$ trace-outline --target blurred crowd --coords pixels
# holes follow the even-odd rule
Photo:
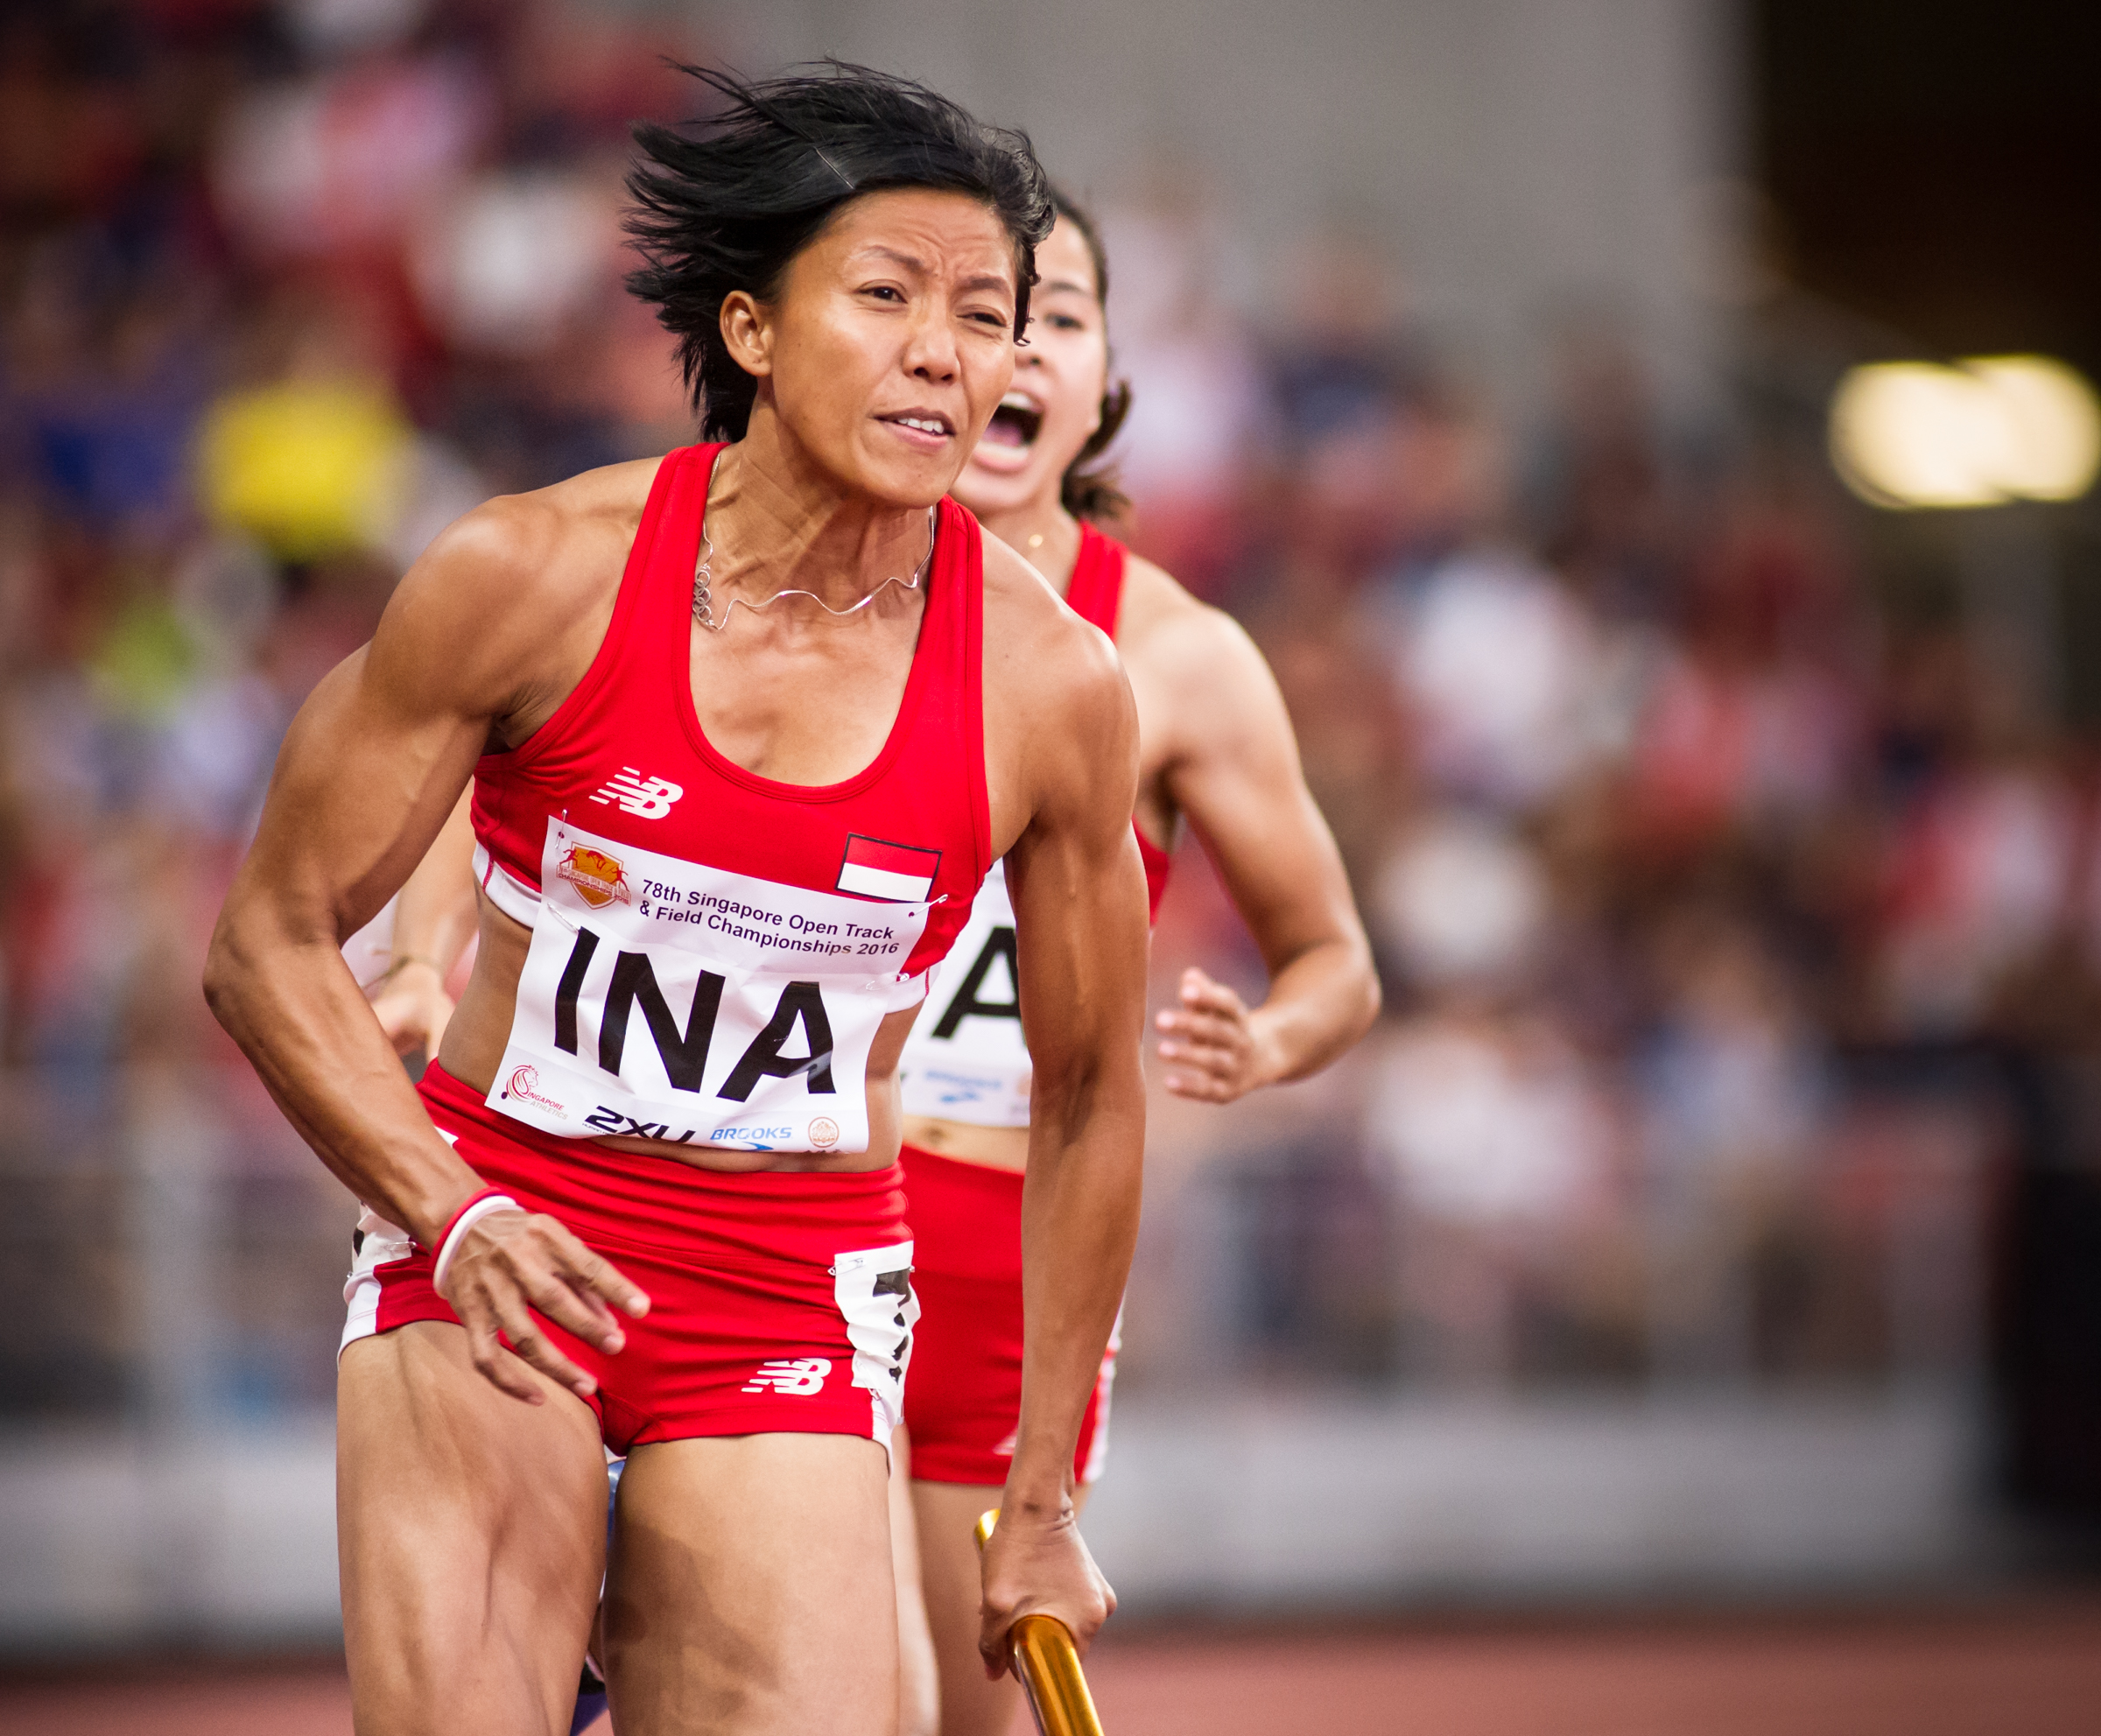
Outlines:
[[[367,637],[397,574],[439,527],[481,499],[674,443],[691,425],[653,318],[620,291],[619,182],[630,119],[674,109],[680,93],[659,57],[688,47],[605,14],[553,5],[420,4],[420,0],[152,0],[152,4],[9,6],[0,42],[0,657],[4,657],[6,898],[0,925],[5,1053],[15,1061],[134,1059],[209,1046],[194,991],[199,941],[289,716],[318,678]]]
[[[0,5],[0,1387],[8,1409],[32,1413],[325,1400],[347,1202],[281,1122],[200,1001],[202,952],[289,718],[319,678],[369,637],[397,578],[438,529],[480,501],[691,438],[678,374],[650,314],[621,291],[620,180],[634,118],[678,118],[686,98],[664,60],[706,52],[680,17],[517,0],[45,0]]]
[[[1247,624],[1275,669],[1379,951],[1389,1016],[1314,1105],[1315,1137],[1251,1140],[1232,1111],[1210,1121],[1219,1162],[1159,1211],[1189,1241],[1200,1197],[1241,1201],[1205,1257],[1252,1273],[1234,1355],[1429,1383],[1858,1377],[1966,1367],[1976,1352],[1979,1205],[2007,1138],[2001,1077],[1975,1062],[2073,1040],[2101,962],[2101,791],[2037,694],[2012,680],[1957,610],[1894,607],[1868,580],[1857,521],[1799,429],[1732,407],[1674,424],[1609,317],[1570,321],[1533,412],[1492,405],[1409,312],[1388,237],[1327,235],[1265,274],[1293,298],[1286,331],[1235,292],[1229,209],[1165,168],[1105,202],[1117,364],[1137,389],[1122,455],[1133,543]],[[287,720],[315,680],[367,637],[397,575],[439,527],[481,499],[690,439],[692,422],[662,334],[621,288],[620,179],[630,121],[683,114],[689,96],[661,59],[707,53],[687,13],[513,0],[74,0],[0,7],[0,1012],[11,1109],[0,1136],[11,1253],[0,1370],[24,1409],[91,1404],[140,1330],[138,1262],[81,1256],[83,1238],[144,1234],[95,1175],[165,1176],[168,1103],[206,1096],[214,1199],[254,1197],[255,1247],[300,1224],[278,1281],[213,1276],[225,1308],[289,1346],[225,1380],[259,1398],[326,1395],[334,1272],[349,1221],[210,1023],[196,987],[204,943]],[[1247,946],[1192,847],[1160,950],[1247,976]]]
[[[1982,1367],[1991,1289],[2009,1287],[1991,1236],[2023,1163],[2091,1163],[2097,1142],[2083,1085],[2101,980],[2101,783],[2006,611],[1962,606],[1996,582],[1990,547],[1953,586],[1930,559],[1907,560],[1831,475],[1816,412],[1843,362],[1795,342],[1797,307],[1746,308],[1734,376],[1700,418],[1674,419],[1610,317],[1575,318],[1550,336],[1550,385],[1530,416],[1500,413],[1409,314],[1389,237],[1333,235],[1275,267],[1294,315],[1288,334],[1235,316],[1217,292],[1222,226],[1182,189],[1111,211],[1112,337],[1137,390],[1126,463],[1135,545],[1243,621],[1270,658],[1296,721],[1310,784],[1337,833],[1380,958],[1388,1016],[1340,1079],[1241,1140],[1217,1131],[1208,1177],[1154,1225],[1181,1367],[1216,1368],[1205,1336],[1237,1340],[1237,1367],[1493,1390],[1516,1384],[1823,1382],[1963,1377]],[[1216,884],[1200,881],[1170,912],[1161,956],[1238,961],[1243,987],[1261,984]],[[1212,1279],[1195,1280],[1190,1239],[1213,1244]],[[2088,1303],[2060,1294],[2062,1325]]]

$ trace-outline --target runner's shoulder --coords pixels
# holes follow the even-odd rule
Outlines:
[[[1134,678],[1149,679],[1173,688],[1205,691],[1237,687],[1239,676],[1268,680],[1261,655],[1245,629],[1226,612],[1198,599],[1156,564],[1134,553],[1127,555],[1124,589],[1118,625],[1117,646]]]
[[[616,590],[658,460],[650,458],[601,467],[540,489],[493,497],[457,519],[435,538],[404,579],[404,590],[436,593],[463,614],[495,607],[509,615],[538,616],[546,609],[562,615]]]
[[[1020,678],[1020,692],[1050,701],[1093,708],[1118,693],[1124,679],[1117,651],[1107,637],[1070,609],[1032,564],[993,535],[984,537],[985,644],[987,671],[1008,677],[993,692]]]
[[[564,678],[585,643],[594,648],[609,618],[657,460],[646,460],[601,468],[539,490],[492,498],[464,515],[436,537],[397,587],[375,639],[375,651],[432,668],[434,656],[449,672],[448,682],[480,692]]]

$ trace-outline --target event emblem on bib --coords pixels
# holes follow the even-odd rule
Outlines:
[[[488,1101],[501,1112],[551,1133],[580,1137],[615,1135],[758,1150],[864,1151],[868,1144],[866,1061],[931,909],[924,900],[883,903],[774,882],[616,843],[551,818],[543,858],[542,896],[506,1051]]]
[[[631,896],[619,859],[597,850],[580,846],[565,851],[557,871],[559,877],[574,887],[582,901],[594,910],[602,909],[615,902],[631,903]]]

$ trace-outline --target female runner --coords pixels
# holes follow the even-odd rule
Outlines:
[[[1072,1458],[1135,1238],[1142,1130],[1142,873],[1129,833],[1135,720],[1114,658],[945,495],[1009,383],[1049,201],[1028,147],[908,82],[840,68],[755,86],[707,74],[723,107],[699,137],[643,129],[637,288],[679,337],[712,442],[481,507],[439,538],[398,587],[372,643],[327,678],[293,726],[207,965],[207,994],[296,1126],[365,1205],[339,1380],[339,1515],[347,1647],[361,1732],[563,1730],[603,1576],[605,1659],[623,1736],[689,1730],[887,1732],[897,1715],[897,1641],[884,1478],[911,1320],[895,1076],[903,1035],[986,868],[1008,860],[1038,1073],[1025,1262],[1030,1389],[984,1583],[987,1656],[1016,1613],[1043,1608],[1089,1638],[1114,1603],[1075,1529]],[[411,1088],[338,951],[421,858],[469,778],[482,907],[475,970],[421,1086]],[[629,1454],[608,1577],[604,1444]]]
[[[1092,224],[1071,201],[1055,195],[1059,221],[1038,252],[1033,321],[1009,390],[952,493],[1050,579],[1074,610],[1114,639],[1138,706],[1141,766],[1135,826],[1156,910],[1183,819],[1202,836],[1269,970],[1269,995],[1255,1009],[1196,968],[1184,973],[1177,1005],[1157,1017],[1168,1090],[1222,1105],[1262,1085],[1308,1076],[1339,1056],[1375,1017],[1380,996],[1367,945],[1331,833],[1304,786],[1290,723],[1268,667],[1240,629],[1088,522],[1122,503],[1106,480],[1086,467],[1107,446],[1128,404],[1128,387],[1108,390],[1105,255]],[[910,1509],[893,1488],[893,1516],[917,1517],[917,1564],[905,1523],[897,1524],[907,1732],[1002,1736],[1014,1718],[1015,1687],[980,1668],[981,1616],[972,1526],[1004,1482],[1022,1434],[1024,1175],[1034,1169],[1032,1114],[1041,1115],[1043,1079],[1033,1007],[1022,1042],[1028,946],[995,867],[905,1047],[903,1164],[915,1244],[914,1287],[923,1303],[896,1465],[910,1465]],[[1102,1468],[1114,1344],[1083,1427],[1073,1469],[1084,1487]],[[931,1631],[931,1665],[911,1593],[917,1571]],[[938,1715],[927,1683],[938,1667]]]

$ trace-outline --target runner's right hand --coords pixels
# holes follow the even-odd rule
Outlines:
[[[472,1223],[453,1252],[441,1293],[468,1331],[471,1358],[481,1374],[502,1391],[527,1403],[540,1404],[545,1395],[519,1366],[522,1361],[585,1399],[595,1390],[594,1380],[560,1353],[536,1319],[536,1312],[608,1355],[619,1352],[625,1341],[615,1308],[636,1319],[648,1313],[649,1298],[551,1216],[505,1209],[490,1212]]]
[[[999,1522],[986,1544],[982,1558],[980,1650],[987,1676],[994,1679],[1013,1669],[1008,1638],[1014,1623],[1027,1613],[1052,1615],[1065,1626],[1083,1657],[1099,1630],[1116,1608],[1116,1596],[1094,1562],[1079,1531],[1076,1515],[1069,1501],[1056,1514],[1029,1515],[1010,1499],[1002,1501]]]

